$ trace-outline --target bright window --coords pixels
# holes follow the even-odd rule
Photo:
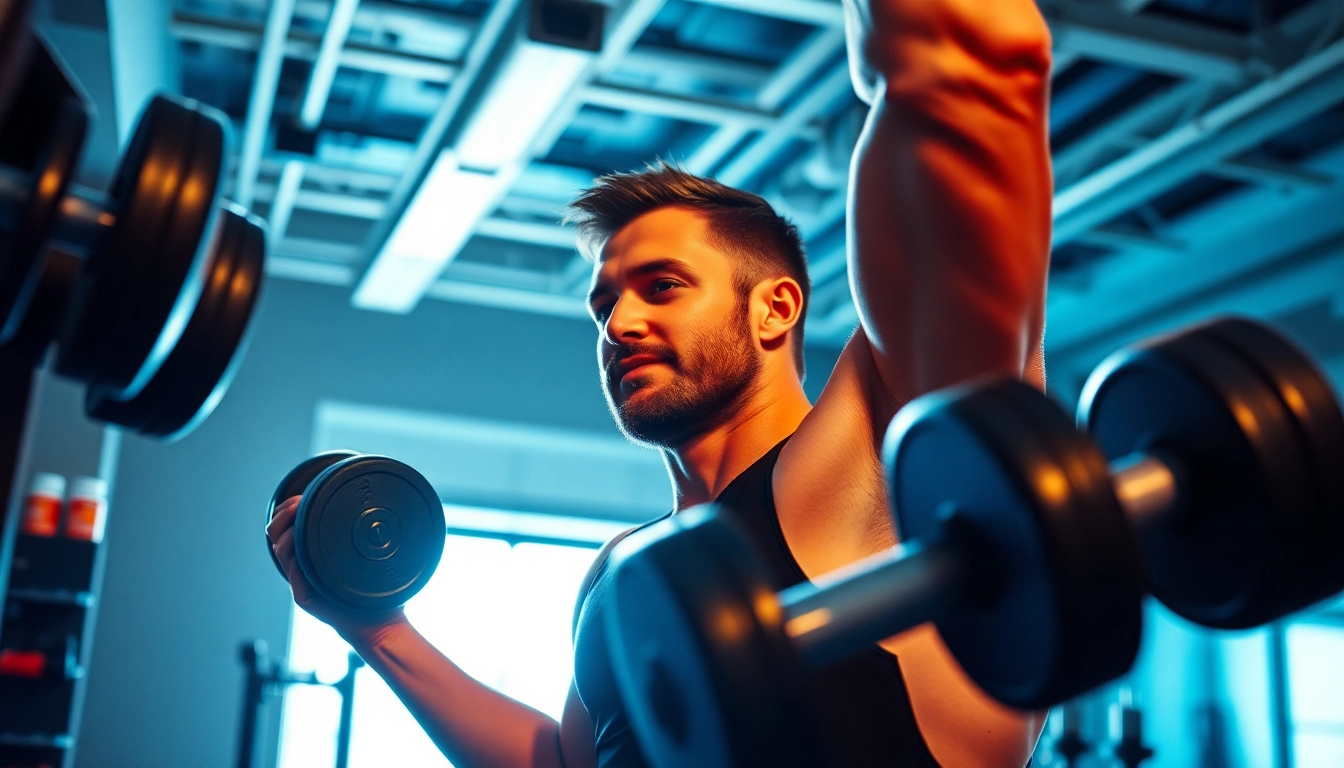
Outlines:
[[[1344,768],[1344,693],[1344,627],[1337,624],[1296,623],[1287,629],[1288,685],[1293,734],[1293,752],[1295,768]]]
[[[580,583],[595,554],[594,547],[547,543],[513,543],[497,537],[449,535],[441,564],[427,587],[407,604],[407,614],[416,628],[458,665],[481,682],[558,719],[572,678],[571,619]],[[377,674],[365,667],[357,675],[350,758],[350,768],[449,766],[448,762]],[[280,740],[279,768],[330,768],[334,763],[340,699],[333,689],[314,686],[291,686],[286,695]],[[289,666],[296,670],[315,670],[323,681],[337,681],[345,672],[348,647],[330,628],[298,609],[294,611]]]

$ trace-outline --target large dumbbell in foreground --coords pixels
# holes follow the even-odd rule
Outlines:
[[[1039,431],[992,409],[953,410],[956,394],[944,394],[907,405],[890,430],[898,486],[917,465],[918,494],[912,498],[908,488],[893,488],[902,546],[822,578],[774,594],[752,549],[727,516],[707,507],[687,511],[629,537],[614,550],[614,596],[607,629],[619,688],[645,755],[660,767],[828,765],[827,743],[813,707],[809,673],[902,631],[932,620],[965,671],[991,696],[1014,707],[1036,709],[1065,701],[1123,673],[1134,661],[1140,636],[1142,583],[1135,543],[1108,483],[1103,456],[1058,407],[1048,428],[1060,441],[1046,442]]]
[[[1344,422],[1327,384],[1305,356],[1269,330],[1244,321],[1222,321],[1122,353],[1098,370],[1083,410],[1095,429],[1114,421],[1128,427],[1110,448],[1121,459],[1111,466],[1055,403],[1022,382],[1008,381],[961,388],[918,399],[894,420],[885,451],[898,527],[910,553],[886,555],[773,597],[752,570],[750,553],[725,522],[709,517],[669,525],[686,531],[621,554],[611,632],[623,694],[643,744],[659,765],[766,765],[823,751],[800,681],[803,669],[818,666],[929,617],[969,675],[994,697],[1017,706],[1041,707],[1123,672],[1132,660],[1138,625],[1133,542],[1127,524],[1139,533],[1152,590],[1181,613],[1211,626],[1252,626],[1284,615],[1341,590],[1339,529],[1344,517],[1334,477],[1316,470],[1344,465]],[[1288,510],[1270,493],[1302,478],[1283,465],[1285,442],[1264,442],[1276,432],[1298,435],[1296,454],[1317,480],[1299,489],[1305,505]],[[1190,351],[1215,342],[1262,377],[1239,380]],[[1123,571],[1100,581],[1089,567],[1099,560]],[[1231,581],[1219,584],[1198,574],[1203,567]],[[1089,648],[1085,641],[1109,636],[1111,642]]]
[[[1266,325],[1230,317],[1119,351],[1103,362],[1089,378],[1080,400],[1079,419],[1113,463],[1118,494],[1135,525],[1150,590],[1164,605],[1190,621],[1213,628],[1239,629],[1262,625],[1344,590],[1344,419],[1330,383],[1305,353]]]
[[[294,525],[295,558],[305,578],[321,596],[350,610],[360,612],[380,612],[399,607],[423,588],[437,567],[445,545],[446,527],[442,504],[430,483],[410,466],[383,456],[361,455],[347,450],[322,453],[301,462],[282,479],[271,499],[266,519],[268,525],[280,503],[292,497],[302,495]],[[268,536],[267,549],[276,558]],[[275,566],[285,575],[278,559]]]

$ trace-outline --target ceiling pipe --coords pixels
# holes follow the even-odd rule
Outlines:
[[[1054,245],[1063,244],[1170,189],[1231,156],[1244,152],[1283,130],[1325,110],[1344,99],[1344,40],[1339,40],[1295,66],[1209,110],[1056,194],[1054,201]]]
[[[350,31],[360,0],[334,0],[317,57],[313,65],[309,80],[299,112],[298,125],[305,131],[316,130],[323,114],[340,60],[340,55]]]
[[[257,61],[239,156],[237,180],[232,195],[235,202],[248,209],[253,205],[255,184],[270,122],[295,0],[274,0],[270,6]]]

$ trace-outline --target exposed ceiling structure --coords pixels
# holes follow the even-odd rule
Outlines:
[[[849,89],[839,0],[627,0],[608,6],[600,51],[559,50],[528,42],[520,33],[529,0],[274,0],[174,0],[169,30],[179,45],[183,92],[225,111],[236,123],[236,180],[230,194],[268,218],[272,231],[272,276],[347,286],[357,306],[404,312],[424,298],[456,300],[581,318],[589,269],[560,220],[567,201],[601,172],[631,170],[660,157],[763,194],[798,224],[807,242],[814,288],[808,339],[833,346],[845,338],[856,321],[846,277],[843,218],[847,164],[865,109]],[[1054,36],[1056,68],[1050,126],[1056,178],[1056,232],[1050,307],[1069,320],[1062,339],[1079,345],[1090,330],[1080,313],[1102,286],[1171,263],[1255,266],[1330,236],[1344,232],[1340,177],[1344,172],[1344,0],[1062,0],[1042,3]],[[1244,257],[1208,257],[1230,231],[1249,244],[1256,226],[1261,245]],[[1310,223],[1282,233],[1284,211],[1312,211]]]

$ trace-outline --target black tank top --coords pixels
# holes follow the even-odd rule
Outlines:
[[[812,681],[831,751],[831,768],[892,768],[937,766],[917,727],[896,656],[875,645],[843,662],[814,674]],[[594,576],[576,622],[574,675],[577,691],[593,722],[598,768],[643,768],[647,765],[623,710],[609,660],[603,622],[611,582],[605,561]],[[773,470],[786,439],[734,479],[716,500],[748,533],[766,564],[775,589],[784,589],[807,579],[786,545],[775,510],[772,486]]]

